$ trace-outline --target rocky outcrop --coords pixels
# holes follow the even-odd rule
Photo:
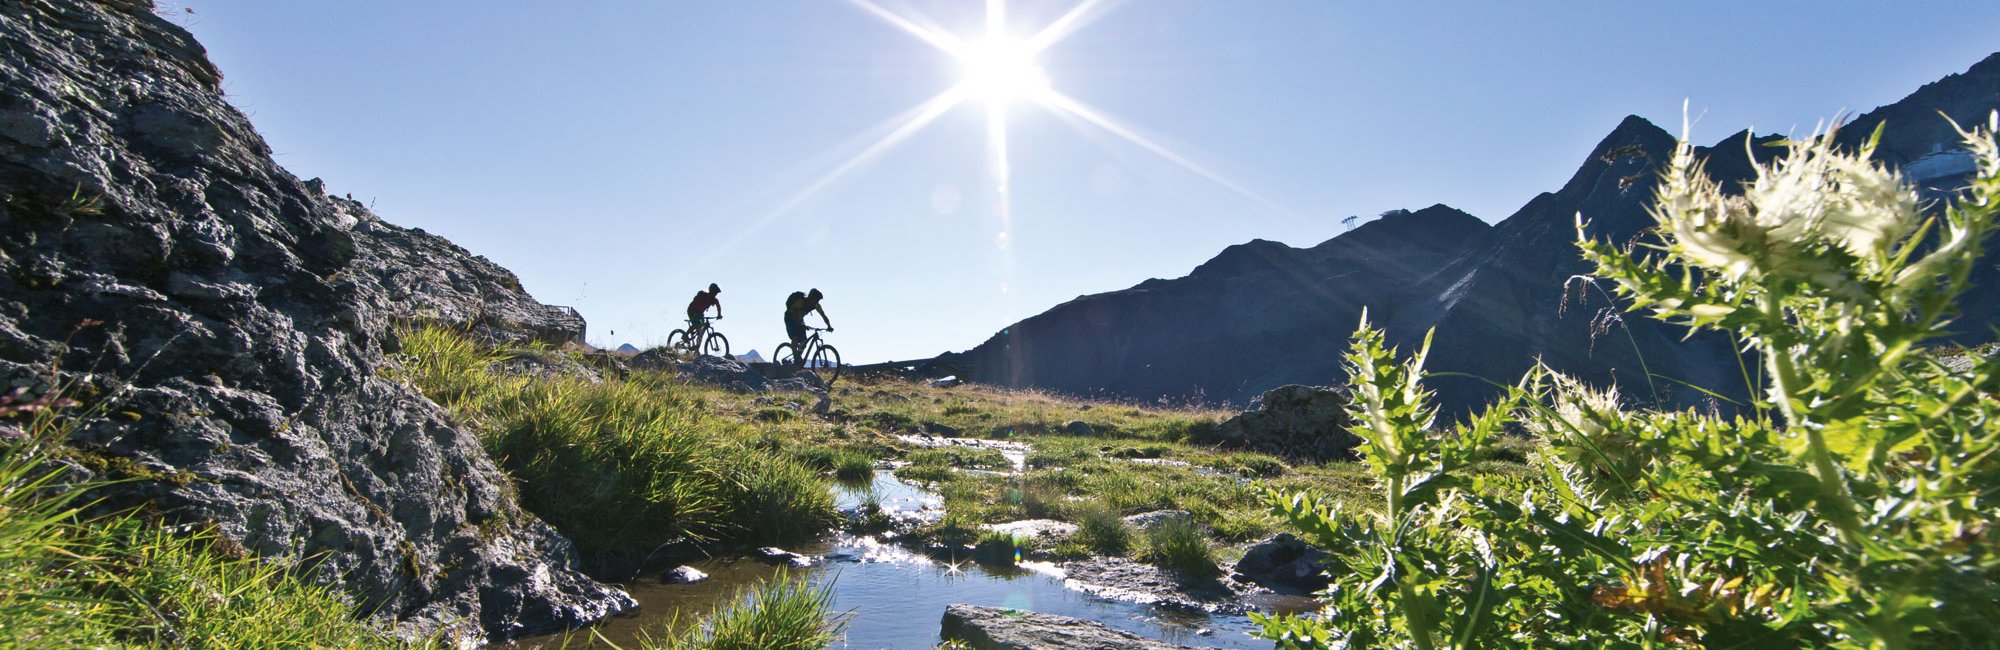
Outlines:
[[[708,355],[689,356],[672,352],[666,348],[656,348],[639,353],[627,362],[630,367],[644,369],[671,369],[685,380],[703,383],[741,392],[797,391],[824,396],[825,386],[816,373],[808,371],[791,371],[784,367],[765,364],[762,371],[740,360]]]
[[[959,604],[947,606],[941,622],[942,639],[960,641],[977,650],[1178,650],[1186,647],[1153,640],[1107,627],[1100,623],[1070,617],[1008,609]]]
[[[1347,430],[1351,423],[1346,411],[1347,398],[1333,389],[1288,384],[1265,392],[1251,410],[1238,414],[1210,430],[1197,430],[1193,435],[1194,442],[1236,449],[1245,449],[1312,462],[1352,458],[1359,439]]]
[[[1590,270],[1574,246],[1576,217],[1587,218],[1590,237],[1628,243],[1654,224],[1647,212],[1660,165],[1672,155],[1675,137],[1640,117],[1626,117],[1584,157],[1576,173],[1557,191],[1540,195],[1494,226],[1446,206],[1395,212],[1307,249],[1261,240],[1230,247],[1181,278],[1148,280],[1126,290],[1083,296],[1005,328],[975,349],[938,358],[973,371],[971,379],[985,383],[1145,400],[1166,399],[1242,405],[1268,389],[1288,384],[1338,385],[1346,379],[1339,360],[1364,308],[1391,343],[1407,353],[1436,331],[1428,369],[1465,375],[1430,382],[1448,416],[1482,406],[1499,391],[1487,381],[1511,382],[1538,361],[1597,385],[1616,384],[1645,401],[1667,407],[1728,407],[1703,390],[1740,403],[1748,396],[1733,347],[1723,336],[1697,335],[1641,317],[1625,318],[1600,289],[1572,279]],[[1856,118],[1840,137],[1851,146],[1887,122],[1878,159],[1898,166],[1959,145],[1946,117],[1965,125],[1980,124],[2000,103],[2000,53],[1926,87],[1903,100]],[[1952,325],[1963,342],[1988,340],[2000,317],[2000,251],[1995,249],[1960,304],[1966,314]],[[1772,139],[1742,132],[1697,151],[1711,176],[1732,190],[1754,174],[1752,163],[1774,154]],[[1948,176],[1924,179],[1933,199],[1953,188]]]
[[[261,557],[293,560],[354,598],[360,607],[409,632],[440,631],[465,642],[501,638],[587,622],[632,606],[629,596],[580,574],[570,542],[514,503],[506,479],[472,437],[414,389],[388,378],[396,323],[420,318],[459,324],[495,339],[563,339],[581,333],[581,319],[533,301],[512,274],[435,236],[382,222],[358,203],[325,195],[319,182],[301,181],[279,167],[244,116],[221,99],[218,73],[189,34],[135,1],[40,0],[0,3],[0,213],[0,384],[61,384],[93,414],[73,435],[81,466],[122,481],[102,491],[111,507],[139,506],[165,521],[203,525]]]
[[[1302,594],[1318,591],[1331,583],[1321,563],[1329,556],[1327,552],[1309,545],[1290,533],[1280,533],[1246,549],[1243,555],[1233,567],[1233,578],[1239,581],[1254,583],[1281,593]]]

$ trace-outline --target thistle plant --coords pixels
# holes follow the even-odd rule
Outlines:
[[[1988,356],[1953,371],[1925,346],[1945,334],[2000,209],[2000,149],[1994,141],[1995,117],[1982,130],[1961,133],[1979,168],[1961,195],[1943,205],[1926,205],[1899,176],[1871,160],[1880,131],[1852,153],[1836,149],[1831,131],[1796,143],[1735,194],[1711,180],[1684,141],[1662,174],[1652,211],[1655,239],[1621,249],[1578,233],[1584,256],[1630,306],[1671,323],[1732,334],[1761,365],[1759,398],[1736,414],[1625,410],[1614,388],[1594,388],[1541,367],[1529,373],[1499,405],[1465,424],[1439,429],[1422,383],[1422,353],[1399,365],[1365,324],[1350,353],[1357,435],[1385,497],[1381,512],[1351,514],[1306,494],[1269,494],[1272,507],[1341,559],[1321,616],[1259,619],[1281,647],[1604,647],[1993,647],[2000,614],[2000,559],[1994,500],[2000,490],[2000,358]],[[1508,423],[1544,440],[1535,460],[1543,476],[1529,485],[1485,485],[1461,477],[1463,461]]]

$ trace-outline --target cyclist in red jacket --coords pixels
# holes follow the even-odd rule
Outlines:
[[[689,325],[690,340],[699,340],[695,335],[705,330],[708,324],[708,320],[705,316],[706,311],[711,308],[715,309],[717,319],[722,317],[718,295],[720,291],[718,284],[711,283],[706,291],[698,292],[688,305],[686,312]]]

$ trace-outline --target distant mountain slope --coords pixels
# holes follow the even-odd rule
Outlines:
[[[1643,118],[1627,117],[1590,152],[1572,178],[1556,192],[1541,194],[1495,226],[1444,205],[1389,215],[1306,250],[1261,240],[1230,247],[1183,278],[1146,281],[1123,291],[1083,296],[1008,327],[979,346],[946,359],[973,368],[974,381],[1139,399],[1167,398],[1243,404],[1269,388],[1288,383],[1331,384],[1343,380],[1338,358],[1364,307],[1394,342],[1409,350],[1436,326],[1431,368],[1509,383],[1539,359],[1554,368],[1671,405],[1702,405],[1711,399],[1683,382],[1733,398],[1744,396],[1745,384],[1732,344],[1718,336],[1699,336],[1643,318],[1621,319],[1598,290],[1572,278],[1589,270],[1573,246],[1577,215],[1587,219],[1591,237],[1628,242],[1653,225],[1647,210],[1660,166],[1672,153],[1676,138]],[[1966,124],[1981,123],[2000,104],[2000,53],[1961,73],[1927,85],[1906,99],[1856,118],[1841,137],[1852,146],[1886,119],[1880,159],[1900,166],[1954,146],[1958,138],[1938,112]],[[1712,176],[1732,187],[1754,176],[1754,162],[1774,154],[1773,137],[1740,132],[1700,151]],[[1961,330],[1973,334],[2000,320],[2000,278],[1986,278],[1969,299]],[[1447,408],[1457,412],[1486,401],[1494,389],[1478,379],[1453,378],[1435,383]],[[1947,188],[1951,178],[1926,181]]]

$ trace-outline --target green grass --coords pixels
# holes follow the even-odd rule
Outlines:
[[[860,482],[869,480],[874,474],[873,458],[859,453],[847,452],[838,455],[834,461],[834,476],[839,480],[847,482]]]
[[[736,599],[736,604],[713,614],[701,623],[671,636],[663,643],[646,645],[671,650],[820,650],[838,639],[846,624],[845,618],[832,613],[831,583],[814,584],[781,571],[771,579],[761,580]]]
[[[1133,535],[1130,527],[1116,512],[1104,507],[1099,506],[1079,509],[1075,518],[1079,528],[1073,540],[1093,554],[1114,557],[1123,557],[1133,549]]]
[[[398,375],[448,407],[479,434],[487,451],[513,477],[521,505],[566,534],[590,560],[635,556],[675,538],[757,544],[787,543],[825,531],[838,521],[826,482],[796,454],[775,453],[787,438],[782,427],[802,426],[787,408],[761,407],[746,414],[723,411],[727,392],[685,384],[662,372],[633,372],[622,378],[594,382],[574,377],[528,378],[499,375],[489,368],[508,351],[484,351],[456,331],[434,326],[401,329]]]
[[[353,607],[326,587],[304,580],[287,563],[250,558],[233,542],[209,532],[182,533],[134,515],[87,517],[81,513],[93,484],[63,484],[57,463],[67,423],[47,410],[33,414],[0,411],[0,427],[22,432],[20,437],[0,443],[0,647],[389,648],[428,646],[431,642],[402,642],[362,621]]]
[[[880,438],[921,431],[927,422],[1030,445],[1025,472],[1011,477],[969,470],[1011,471],[998,451],[967,447],[916,448],[905,451],[897,477],[933,486],[944,499],[949,519],[924,532],[944,543],[972,544],[979,525],[1033,518],[1051,518],[1108,530],[1107,518],[1165,509],[1187,510],[1215,549],[1245,545],[1275,534],[1282,523],[1271,515],[1256,485],[1311,491],[1364,511],[1380,507],[1377,488],[1366,469],[1353,462],[1293,465],[1268,454],[1211,448],[1187,443],[1188,432],[1215,425],[1230,414],[1218,411],[1090,402],[1045,393],[967,386],[939,389],[905,381],[860,378],[835,400],[847,426]],[[1502,479],[1495,486],[1518,485],[1538,477],[1522,462],[1539,442],[1522,438],[1480,460],[1479,472]],[[1057,556],[1138,554],[1149,546],[1133,531],[1122,545],[1108,532],[1092,545],[1074,539],[1052,550]],[[1091,424],[1092,436],[1070,436],[1062,426],[1073,419]]]
[[[727,484],[724,502],[729,505],[736,534],[740,539],[759,544],[785,544],[811,538],[827,531],[839,522],[827,484],[812,470],[775,454],[752,453],[739,457]]]
[[[1150,563],[1188,576],[1202,578],[1215,576],[1220,573],[1214,551],[1205,535],[1196,524],[1186,519],[1168,518],[1154,523],[1145,533],[1146,546],[1142,559]]]

